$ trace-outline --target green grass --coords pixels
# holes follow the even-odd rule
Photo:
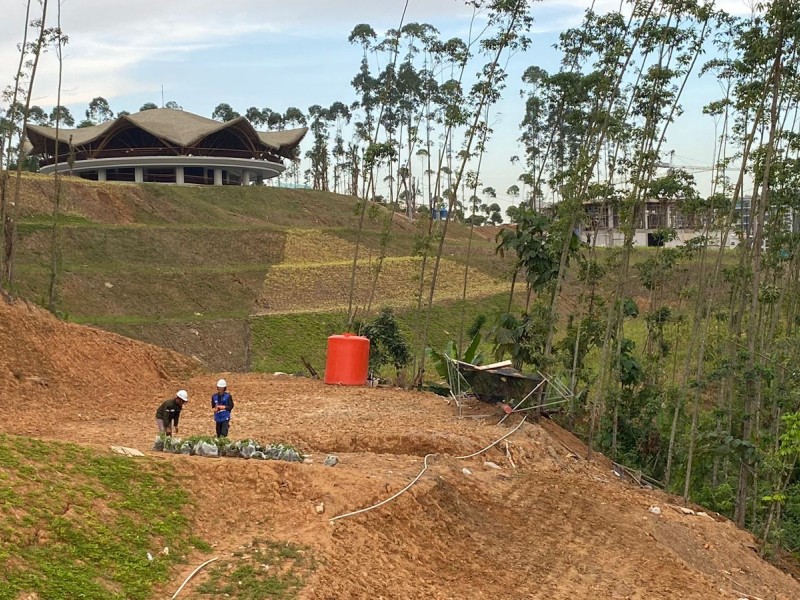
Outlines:
[[[119,315],[85,316],[68,314],[64,320],[79,324],[107,327],[142,325],[172,325],[223,320],[244,320],[250,315],[249,311],[244,309],[226,311],[195,313],[179,313],[174,315],[162,316]]]
[[[346,322],[346,315],[342,313],[300,313],[287,315],[274,315],[251,318],[252,360],[253,370],[265,372],[282,371],[292,373],[299,372],[306,373],[300,360],[301,356],[305,357],[319,373],[324,369],[326,346],[328,336],[342,332]]]
[[[158,205],[154,211],[150,206],[142,206],[136,216],[136,221],[143,223],[228,223],[268,224],[279,227],[297,227],[316,228],[320,226],[351,226],[357,219],[353,209],[356,202],[354,198],[323,192],[272,187],[167,186],[155,184],[143,184],[140,191]],[[378,222],[367,227],[379,227]]]
[[[74,271],[86,270],[112,273],[125,272],[133,268],[165,268],[222,267],[233,265],[261,266],[282,262],[287,233],[262,226],[235,227],[210,227],[162,225],[145,226],[139,225],[97,225],[83,226],[71,225],[59,228],[59,244],[62,268]],[[19,261],[21,265],[40,265],[49,267],[51,240],[51,226],[23,224],[19,228]]]
[[[184,540],[189,533],[188,494],[176,485],[170,465],[104,454],[74,445],[0,435],[0,600],[13,600],[33,594],[52,600],[80,598],[90,600],[151,599],[154,585],[168,581],[171,565],[182,560],[183,552],[189,549]],[[163,547],[170,547],[169,555],[159,554]],[[148,551],[154,558],[151,562],[147,557]]]
[[[341,310],[342,302],[330,303],[346,290],[359,220],[355,198],[322,192],[280,188],[216,187],[103,184],[65,179],[58,235],[59,250],[56,301],[58,313],[73,322],[101,326],[139,337],[141,327],[164,329],[164,335],[181,324],[243,318],[265,306],[272,312],[315,312]],[[24,178],[18,223],[17,290],[21,296],[46,306],[51,258],[50,177],[32,176]],[[412,301],[381,296],[398,293],[397,285],[402,279],[415,292],[413,249],[416,230],[427,228],[424,222],[410,222],[397,215],[388,240],[388,259],[376,303],[408,304]],[[460,288],[460,268],[456,263],[464,261],[467,228],[452,223],[444,254],[447,260],[440,274],[441,289]],[[379,257],[386,207],[374,218],[366,218],[361,237],[361,256],[366,265]],[[474,262],[483,285],[474,295],[495,293],[497,287],[484,282],[500,272],[491,245],[477,243]],[[460,295],[452,291],[444,291],[437,302]],[[318,336],[324,341],[329,332],[323,328]],[[364,274],[364,282],[371,281],[371,274]]]
[[[324,370],[327,347],[327,339],[330,335],[343,333],[347,315],[343,313],[310,313],[269,315],[251,318],[252,352],[253,370],[265,372],[283,371],[291,373],[306,372],[300,360],[301,356],[305,357],[320,374]],[[448,340],[458,340],[461,318],[460,301],[434,306],[431,316],[428,346],[442,349]],[[480,313],[488,317],[487,323],[492,323],[493,317],[506,309],[508,300],[507,294],[497,294],[475,301],[468,301],[465,307],[465,330]],[[417,311],[397,310],[396,314],[402,330],[413,351],[417,353],[419,342]]]
[[[253,273],[263,275],[267,267],[261,264],[234,264],[216,265],[202,264],[191,266],[171,266],[155,267],[143,263],[127,265],[124,271],[124,275],[148,275],[154,272],[160,277],[170,277],[188,274],[200,276],[231,275]],[[110,271],[107,267],[96,263],[90,264],[79,264],[64,266],[60,272],[61,276],[72,274],[91,275],[106,275],[106,279],[113,278],[122,271],[118,269]],[[35,265],[29,264],[20,266],[17,272],[24,276],[49,275],[50,268],[42,264]]]
[[[304,580],[316,567],[308,549],[294,544],[263,540],[253,542],[243,551],[237,552],[232,559],[212,563],[207,572],[205,581],[197,587],[194,598],[231,598],[237,600],[260,600],[268,598],[287,600],[295,598],[304,585]]]
[[[205,541],[195,536],[189,536],[187,543],[201,552],[207,554],[211,553],[214,549],[212,545]]]
[[[51,229],[53,219],[51,214],[28,214],[18,220],[17,225],[18,232],[23,233],[33,230],[40,229]],[[58,215],[57,223],[61,226],[77,225],[84,226],[88,226],[97,225],[93,221],[81,215],[63,213]]]
[[[184,273],[163,277],[156,273],[130,273],[116,276],[65,274],[61,279],[63,286],[59,308],[64,312],[89,322],[96,322],[94,318],[111,320],[123,317],[136,317],[150,322],[175,320],[185,318],[190,321],[207,314],[229,317],[249,314],[263,283],[263,273],[256,271],[247,272],[202,274]],[[81,294],[66,291],[82,290]]]

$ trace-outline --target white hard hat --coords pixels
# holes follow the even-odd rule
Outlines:
[[[225,388],[227,387],[227,383],[225,379],[219,379],[216,385],[218,387]]]
[[[176,397],[180,399],[184,402],[188,402],[189,401],[189,397],[187,391],[183,390],[179,390],[176,394]]]

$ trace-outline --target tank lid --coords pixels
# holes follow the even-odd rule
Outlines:
[[[344,338],[356,340],[368,340],[368,338],[364,336],[360,336],[354,333],[350,332],[345,332],[342,334],[336,334],[332,335],[327,339],[339,339]]]

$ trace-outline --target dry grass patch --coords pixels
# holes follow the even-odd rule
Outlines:
[[[315,265],[280,265],[268,270],[258,302],[258,314],[287,313],[312,311],[335,311],[347,308],[349,297],[349,285],[351,273],[351,263],[342,261]],[[416,305],[420,287],[419,275],[422,259],[413,257],[391,257],[384,260],[378,279],[372,306],[410,307]],[[440,302],[461,299],[464,274],[464,266],[452,260],[443,259],[440,265],[434,302]],[[481,297],[501,292],[509,285],[505,281],[493,277],[480,270],[470,268],[468,274],[467,298]],[[377,261],[361,261],[357,267],[355,297],[356,304],[363,307],[369,302],[370,291],[376,272]],[[423,289],[426,299],[430,283],[431,270],[429,262]]]
[[[330,233],[318,230],[294,229],[287,232],[285,243],[284,262],[294,264],[311,264],[351,259],[354,254],[354,244]]]

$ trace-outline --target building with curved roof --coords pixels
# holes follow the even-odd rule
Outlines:
[[[25,130],[29,154],[40,156],[40,173],[68,172],[89,180],[219,185],[246,185],[279,175],[285,168],[283,161],[294,159],[300,142],[308,128],[279,131],[258,132],[243,116],[223,123],[181,110],[160,108],[123,116],[101,124],[77,129],[60,129],[28,124]]]

